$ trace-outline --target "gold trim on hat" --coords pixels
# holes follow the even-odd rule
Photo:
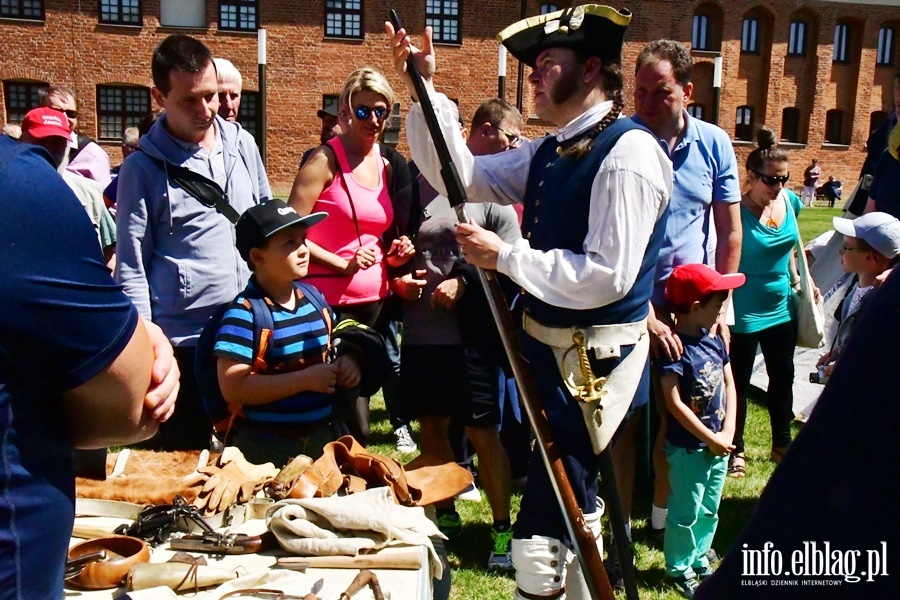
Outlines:
[[[521,20],[510,25],[501,31],[497,36],[497,40],[501,43],[519,33],[532,27],[541,25],[549,21],[560,19],[564,11],[573,10],[570,8],[531,17]],[[631,14],[623,14],[617,10],[609,6],[592,4],[578,6],[583,10],[585,15],[593,15],[602,17],[621,27],[627,27],[630,23],[632,16]]]

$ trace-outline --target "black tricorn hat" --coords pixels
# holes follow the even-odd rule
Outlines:
[[[625,31],[633,15],[628,9],[617,10],[608,6],[593,4],[586,4],[538,16],[530,17],[512,24],[498,34],[498,40],[519,60],[534,68],[540,53],[549,48],[560,47],[573,49],[587,56],[596,56],[607,62],[620,62]]]

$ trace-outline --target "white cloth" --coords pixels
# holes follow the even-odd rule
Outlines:
[[[588,232],[582,254],[556,248],[546,252],[532,249],[526,239],[503,244],[498,255],[498,271],[509,276],[528,293],[547,303],[564,308],[582,310],[608,305],[624,297],[635,282],[649,237],[656,222],[665,209],[671,194],[673,172],[671,162],[655,138],[641,131],[629,131],[623,135],[601,165],[592,185]],[[523,201],[532,157],[546,138],[524,142],[521,147],[498,154],[474,157],[467,148],[459,130],[455,105],[441,93],[431,97],[436,116],[470,200],[506,204]],[[429,182],[441,193],[447,194],[440,176],[440,164],[419,103],[414,103],[407,121],[407,135],[412,157]],[[590,109],[559,130],[557,140],[568,139],[589,129],[609,112],[612,102],[605,102]]]
[[[280,501],[269,509],[268,526],[284,550],[295,554],[311,556],[334,555],[356,555],[363,551],[383,548],[392,542],[426,546],[429,552],[431,572],[436,579],[442,578],[443,566],[429,538],[433,536],[443,537],[436,525],[426,517],[423,508],[401,506],[395,503],[388,487],[378,487],[347,496],[333,496],[325,498],[291,499]]]

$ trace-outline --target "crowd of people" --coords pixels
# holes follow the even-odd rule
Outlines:
[[[77,131],[77,100],[70,87],[51,86],[22,121],[20,142],[0,138],[0,270],[4,276],[0,398],[5,493],[0,503],[0,586],[30,598],[59,596],[72,517],[72,450],[145,441],[159,450],[205,449],[222,443],[237,446],[252,463],[285,464],[297,454],[320,455],[325,444],[344,434],[369,442],[369,398],[381,388],[400,451],[421,453],[412,464],[478,460],[478,478],[493,515],[487,568],[514,572],[518,598],[590,598],[590,589],[545,465],[523,435],[508,435],[521,412],[509,365],[494,330],[477,269],[495,270],[522,329],[521,341],[549,427],[585,522],[602,556],[600,476],[615,480],[625,539],[609,546],[606,564],[612,584],[621,589],[634,565],[618,549],[630,545],[638,423],[648,409],[661,416],[652,456],[655,478],[648,536],[662,542],[669,582],[689,598],[714,571],[713,541],[725,481],[748,474],[743,435],[752,368],[759,347],[770,378],[764,401],[771,421],[771,461],[789,456],[797,317],[794,299],[799,278],[795,254],[799,213],[815,197],[821,172],[815,160],[804,172],[802,197],[789,190],[789,156],[763,126],[740,179],[732,142],[724,131],[687,114],[694,88],[690,50],[678,42],[660,39],[645,46],[634,65],[634,116],[625,117],[622,42],[631,14],[586,4],[515,24],[500,34],[512,55],[531,67],[535,114],[559,130],[541,139],[525,140],[520,112],[502,99],[487,99],[466,124],[456,104],[435,89],[435,51],[429,27],[416,48],[406,31],[385,23],[394,69],[414,101],[406,122],[411,162],[381,141],[396,96],[385,75],[365,66],[350,73],[336,105],[320,109],[322,144],[304,153],[287,202],[274,198],[255,139],[238,124],[242,83],[238,69],[189,35],[170,35],[153,50],[151,95],[160,110],[123,134],[124,163],[113,169],[102,147]],[[894,127],[876,164],[865,216],[834,221],[843,238],[842,266],[857,277],[838,311],[838,335],[819,362],[829,375],[843,361],[851,333],[900,252],[898,210],[900,128]],[[414,60],[468,198],[469,222],[459,223],[418,95],[407,71]],[[227,424],[213,431],[200,340],[210,327],[217,389],[228,406]],[[440,530],[452,538],[464,526],[452,500],[436,506]],[[603,388],[598,402],[605,426],[586,416],[580,399],[591,382]],[[512,480],[521,476],[524,492],[518,515],[510,514]],[[841,186],[830,177],[825,194],[833,205]],[[584,359],[574,368],[565,356],[574,349]],[[68,240],[62,252],[46,240],[55,236]],[[900,74],[893,90],[900,115]]]

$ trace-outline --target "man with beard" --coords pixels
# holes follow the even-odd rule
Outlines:
[[[202,203],[170,180],[172,165],[181,166],[216,182],[227,194],[226,199],[238,213],[271,198],[271,192],[256,143],[247,131],[217,115],[219,104],[217,76],[211,53],[199,40],[178,33],[165,39],[155,50],[152,58],[153,98],[165,112],[140,141],[140,150],[129,157],[120,169],[117,197],[118,264],[116,276],[142,316],[158,324],[172,343],[183,376],[180,399],[173,418],[160,429],[163,450],[204,449],[210,445],[211,426],[201,402],[194,372],[194,350],[202,329],[219,305],[229,302],[246,286],[250,272],[234,246],[234,227],[224,215]]]
[[[50,87],[39,95],[39,105],[45,107],[52,108],[65,113],[70,131],[67,170],[98,182],[104,187],[110,183],[111,179],[110,171],[111,167],[109,156],[94,140],[87,136],[75,133],[78,122],[77,100],[74,92],[71,88],[60,85]]]
[[[100,183],[68,170],[70,129],[65,115],[56,109],[41,107],[29,111],[23,119],[21,141],[27,143],[41,146],[50,153],[54,165],[66,183],[81,203],[89,217],[97,235],[107,266],[114,268],[116,236],[115,223],[103,199],[103,188]]]
[[[414,55],[470,200],[524,204],[522,239],[510,244],[473,223],[458,224],[457,237],[470,264],[504,273],[521,286],[524,311],[523,349],[533,371],[554,442],[560,452],[576,499],[600,546],[600,513],[597,499],[599,463],[595,450],[628,411],[648,402],[646,321],[657,257],[663,237],[672,178],[672,165],[653,134],[628,119],[616,119],[622,109],[621,47],[631,13],[597,5],[584,5],[517,22],[501,32],[500,39],[514,56],[530,66],[536,115],[560,127],[557,135],[523,143],[519,148],[495,155],[474,157],[466,149],[455,120],[455,107],[446,97],[433,91],[434,55],[431,29],[426,27],[423,50],[413,47],[404,29],[397,32],[387,23],[395,68],[417,101],[406,67],[406,58]],[[535,454],[514,530],[511,559],[516,570],[517,598],[586,598],[590,596],[570,548],[569,534],[541,456]],[[610,378],[602,404],[605,430],[588,432],[578,401],[562,377],[558,356],[571,346],[574,332],[582,332],[593,376]],[[414,103],[406,125],[413,159],[433,186],[444,194],[439,161],[429,139],[421,107]]]

